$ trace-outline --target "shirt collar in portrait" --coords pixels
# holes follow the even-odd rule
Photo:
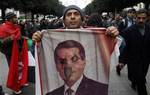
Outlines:
[[[83,78],[83,74],[77,81],[78,82],[74,82],[76,83],[70,88],[74,91],[74,94],[77,90],[77,89],[79,86]],[[69,88],[65,83],[65,87],[64,94],[65,95],[66,90]]]

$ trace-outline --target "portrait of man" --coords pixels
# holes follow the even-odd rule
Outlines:
[[[84,47],[78,42],[74,40],[66,40],[61,42],[60,42],[56,47],[54,51],[54,58],[57,70],[60,76],[64,82],[64,85],[52,91],[47,93],[46,95],[107,95],[107,91],[108,87],[106,84],[100,83],[89,78],[84,75],[84,70],[86,63],[86,57]]]

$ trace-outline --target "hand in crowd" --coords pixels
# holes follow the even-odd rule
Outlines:
[[[114,38],[119,35],[119,31],[118,31],[117,27],[111,26],[107,28],[106,31],[106,35],[108,35],[113,38]]]
[[[123,63],[119,63],[118,65],[121,70],[123,68],[125,64]]]
[[[38,31],[34,33],[32,37],[32,40],[35,42],[39,42],[41,40],[42,36],[42,32]]]

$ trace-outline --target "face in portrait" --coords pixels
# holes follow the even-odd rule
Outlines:
[[[81,45],[81,44],[77,42],[72,40],[67,40],[69,41],[66,41],[62,43],[61,43],[56,47],[54,55],[55,55],[55,59],[57,71],[58,71],[61,77],[68,86],[72,86],[83,74],[83,73],[85,66],[85,53],[84,49]]]

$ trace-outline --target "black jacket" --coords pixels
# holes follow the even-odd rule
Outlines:
[[[139,30],[139,26],[136,24],[128,28],[120,34],[125,40],[126,46],[125,46],[123,51],[119,57],[119,63],[122,63],[127,64],[128,68],[128,76],[129,80],[137,82],[143,82],[143,84],[146,80],[145,78],[147,73],[150,61],[150,27],[147,25],[145,25],[145,33],[146,34],[142,35]]]
[[[119,62],[126,63],[131,62],[133,64],[137,64],[144,61],[144,62],[148,63],[150,62],[149,57],[150,59],[150,27],[147,25],[145,25],[145,33],[143,37],[138,29],[138,25],[136,24],[134,25],[133,25],[124,31],[120,34],[125,40],[126,46],[124,52],[124,54],[123,52],[121,56],[120,54]]]

